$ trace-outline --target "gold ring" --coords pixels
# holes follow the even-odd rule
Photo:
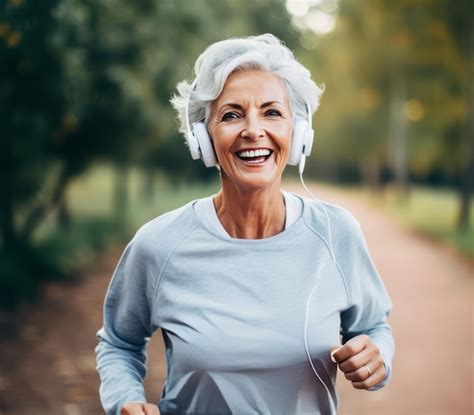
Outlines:
[[[368,377],[370,377],[372,373],[370,369],[367,365],[362,366],[365,367],[367,369],[368,373]]]

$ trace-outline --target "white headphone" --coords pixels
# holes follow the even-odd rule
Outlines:
[[[189,112],[190,94],[187,99],[185,108],[186,130],[185,138],[191,153],[193,160],[202,159],[206,167],[215,167],[218,163],[210,137],[205,124],[202,122],[193,123],[191,128],[189,120]],[[304,159],[310,155],[312,149],[314,138],[314,131],[312,128],[312,115],[310,107],[308,103],[305,104],[307,115],[307,120],[298,119],[294,123],[291,146],[288,164],[295,166],[301,162],[304,163]],[[191,86],[191,90],[194,90],[197,80],[194,80]]]

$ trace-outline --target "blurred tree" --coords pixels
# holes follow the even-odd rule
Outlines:
[[[273,32],[293,46],[297,44],[297,32],[290,28],[288,15],[283,11],[283,0],[261,0],[249,3],[244,7],[230,0],[193,2],[182,0],[144,0],[135,3],[122,0],[46,0],[42,2],[29,2],[22,0],[0,0],[0,102],[4,110],[0,115],[4,145],[0,160],[2,196],[0,200],[0,261],[8,257],[12,267],[1,267],[9,272],[0,276],[0,292],[9,293],[1,287],[14,287],[18,278],[17,267],[24,268],[25,280],[33,281],[40,272],[42,261],[33,243],[35,232],[51,212],[57,211],[60,223],[67,224],[69,219],[66,195],[67,184],[96,161],[112,162],[117,168],[117,183],[114,202],[117,214],[125,212],[127,203],[127,168],[133,164],[145,165],[150,172],[146,192],[151,192],[154,172],[161,170],[186,178],[209,177],[213,172],[191,161],[177,126],[169,100],[179,80],[192,77],[191,68],[196,57],[211,42],[227,37]]]
[[[56,18],[61,24],[54,38],[56,46],[62,51],[62,60],[64,64],[65,79],[63,86],[68,103],[66,119],[73,127],[56,131],[54,146],[55,153],[67,166],[69,175],[79,175],[93,162],[98,160],[110,162],[116,166],[117,176],[114,203],[116,214],[121,215],[126,212],[128,196],[127,183],[127,168],[139,159],[141,146],[146,142],[146,135],[152,127],[142,114],[144,104],[130,87],[127,76],[129,72],[139,72],[141,60],[141,39],[140,26],[136,24],[145,10],[146,1],[138,5],[120,0],[96,1],[63,0],[55,10]]]
[[[333,159],[343,171],[354,172],[348,166],[356,166],[360,176],[375,188],[379,188],[379,180],[390,171],[399,188],[408,191],[410,179],[458,187],[462,200],[458,223],[467,226],[473,175],[472,158],[472,104],[472,48],[468,40],[472,38],[472,2],[461,0],[453,4],[438,0],[401,0],[395,3],[388,0],[341,0],[337,25],[332,33],[316,43],[319,52],[311,64],[314,73],[326,83],[327,89],[316,125],[322,136],[330,137],[330,141],[322,142],[321,165]]]
[[[453,37],[454,43],[460,55],[463,56],[462,73],[462,78],[458,80],[457,88],[461,89],[465,101],[466,109],[460,123],[455,121],[456,135],[462,137],[463,144],[459,146],[462,159],[459,168],[461,172],[460,197],[460,207],[457,222],[458,228],[463,229],[468,229],[470,221],[470,210],[473,190],[474,188],[474,6],[472,2],[467,0],[460,0],[452,4],[443,4],[442,16],[445,20],[448,28]]]
[[[63,181],[53,170],[55,159],[49,150],[53,131],[61,126],[63,122],[65,99],[62,88],[62,69],[57,51],[51,46],[50,35],[58,28],[52,13],[59,0],[47,0],[41,3],[33,2],[24,3],[18,0],[1,3],[0,32],[0,104],[2,108],[0,115],[0,123],[2,127],[2,152],[0,152],[0,186],[2,190],[0,206],[2,246],[10,252],[16,252],[20,247],[24,247],[30,235],[31,207],[32,200],[38,197],[40,189],[46,188],[40,203],[45,206],[56,203],[60,195]],[[55,176],[55,180],[49,180]]]

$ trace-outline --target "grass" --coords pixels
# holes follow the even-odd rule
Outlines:
[[[470,259],[474,259],[474,203],[471,203],[470,217],[471,221],[469,228],[462,231],[457,228],[456,223],[459,207],[459,195],[452,189],[442,189],[414,186],[407,197],[402,196],[393,188],[387,188],[381,195],[375,195],[366,188],[359,190],[368,201],[394,218],[398,223],[415,230],[428,237],[451,246]]]
[[[68,200],[73,216],[78,217],[97,215],[108,217],[114,215],[119,210],[124,209],[125,220],[131,233],[138,227],[157,216],[163,213],[178,207],[194,199],[209,195],[217,191],[219,186],[217,181],[209,183],[187,183],[183,181],[174,182],[162,176],[157,175],[154,181],[154,196],[150,198],[149,195],[145,196],[143,188],[144,178],[143,173],[138,170],[132,170],[128,178],[129,194],[129,202],[127,207],[114,207],[114,197],[113,192],[115,181],[114,170],[106,166],[97,166],[86,175],[74,182],[69,189]]]

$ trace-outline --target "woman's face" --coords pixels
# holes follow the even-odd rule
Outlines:
[[[209,129],[222,173],[223,180],[231,180],[236,186],[252,189],[268,187],[280,179],[289,157],[293,124],[287,88],[281,79],[272,73],[256,70],[235,72],[229,76],[219,97],[212,103],[209,124]]]

